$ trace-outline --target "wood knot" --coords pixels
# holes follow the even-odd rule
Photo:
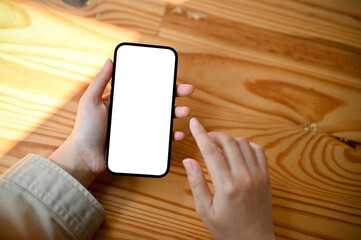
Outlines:
[[[87,6],[90,4],[91,0],[64,0],[62,1],[72,6],[78,7],[82,7]]]

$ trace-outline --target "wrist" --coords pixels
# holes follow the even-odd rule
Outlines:
[[[62,168],[70,174],[86,188],[88,188],[96,176],[90,169],[80,154],[74,141],[71,135],[54,153],[49,156],[48,160],[56,164]]]

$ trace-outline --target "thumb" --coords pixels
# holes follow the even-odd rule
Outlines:
[[[101,101],[104,90],[112,75],[113,67],[112,61],[108,58],[103,67],[90,84],[86,92],[87,92],[88,96],[94,99]]]
[[[189,184],[194,198],[197,213],[202,217],[205,216],[208,210],[211,206],[212,200],[212,194],[207,183],[203,172],[199,164],[196,160],[188,158],[183,160],[183,164],[186,170]]]

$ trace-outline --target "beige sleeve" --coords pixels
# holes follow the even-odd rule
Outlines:
[[[105,211],[96,199],[75,179],[64,170],[55,164],[37,155],[29,154],[6,172],[0,178],[0,239],[91,239],[105,217]]]

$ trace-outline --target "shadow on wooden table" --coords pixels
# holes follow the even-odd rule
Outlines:
[[[114,236],[121,238],[147,236],[167,236],[171,233],[182,235],[185,230],[190,237],[198,236],[202,239],[210,239],[210,234],[196,214],[191,193],[181,161],[183,159],[182,152],[191,137],[187,136],[186,143],[173,143],[171,167],[168,175],[162,179],[148,178],[115,176],[107,172],[101,173],[88,190],[94,195],[107,211],[107,217],[96,235],[97,237]],[[36,128],[30,132],[27,136],[16,144],[5,154],[0,159],[0,163],[9,168],[29,153],[36,154],[46,158],[50,156],[67,137],[71,133],[76,117],[78,102],[88,86],[84,86],[74,95],[68,99],[64,105],[60,107]],[[188,121],[179,122],[175,120],[174,128],[187,128]],[[173,227],[178,224],[178,228]]]

